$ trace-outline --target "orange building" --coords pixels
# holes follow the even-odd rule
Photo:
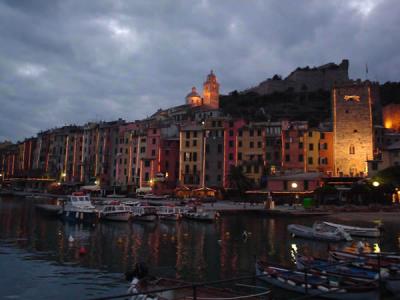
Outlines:
[[[383,123],[385,128],[400,132],[400,104],[396,104],[392,103],[387,105],[383,107]]]

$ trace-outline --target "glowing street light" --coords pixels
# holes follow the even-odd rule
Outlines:
[[[374,187],[379,187],[380,185],[381,184],[377,181],[373,181],[372,184]]]
[[[99,185],[100,184],[99,180],[95,180],[94,184],[95,182],[95,185]]]
[[[298,185],[296,182],[293,182],[291,185],[292,188],[295,189],[299,186]]]
[[[60,175],[65,178],[66,177],[66,173],[64,172]]]

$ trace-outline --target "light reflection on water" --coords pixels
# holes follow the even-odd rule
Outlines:
[[[0,295],[10,296],[15,298],[46,299],[69,299],[73,297],[83,298],[124,293],[128,285],[123,279],[123,273],[133,267],[136,262],[143,261],[148,264],[153,275],[172,277],[195,281],[208,280],[253,274],[255,257],[284,265],[292,265],[294,257],[290,250],[295,246],[299,252],[311,255],[327,257],[328,243],[316,242],[291,238],[286,229],[289,223],[312,224],[316,219],[263,218],[251,215],[224,217],[217,224],[208,224],[184,221],[180,223],[169,222],[145,223],[102,223],[92,226],[78,224],[64,223],[57,219],[46,218],[36,212],[31,200],[19,199],[1,199],[0,204],[0,266],[5,276],[0,276]],[[394,224],[385,224],[386,236],[384,243],[379,246],[383,251],[400,249],[400,229]],[[88,252],[84,255],[79,254],[82,246]],[[248,231],[248,237],[243,239],[243,230]],[[73,237],[74,243],[68,242],[69,236]]]

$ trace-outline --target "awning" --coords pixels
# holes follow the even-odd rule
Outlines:
[[[99,191],[101,190],[100,186],[96,185],[89,185],[87,186],[83,186],[80,188],[81,190],[94,191]]]

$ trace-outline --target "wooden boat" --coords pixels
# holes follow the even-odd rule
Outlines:
[[[380,229],[375,227],[358,227],[339,224],[328,222],[323,222],[324,225],[329,226],[333,228],[336,228],[341,229],[348,233],[352,236],[370,237],[374,238],[378,237],[382,234],[381,233]]]
[[[350,279],[331,276],[312,274],[311,273],[306,276],[304,272],[300,271],[296,271],[280,267],[276,267],[270,266],[262,262],[256,262],[256,275],[266,275],[258,278],[261,280],[278,287],[291,291],[303,294],[308,294],[312,296],[316,296],[329,299],[360,300],[374,300],[379,298],[379,293],[377,284],[370,282],[364,286],[355,286],[361,282],[358,282]]]
[[[355,265],[365,265],[371,268],[376,268],[383,267],[387,268],[396,267],[400,268],[400,256],[396,254],[392,253],[385,252],[379,253],[354,253],[341,250],[332,250],[328,252],[332,258],[339,261],[351,261]]]
[[[99,211],[99,215],[100,219],[104,220],[113,221],[124,221],[126,222],[130,220],[131,216],[131,207],[121,204],[109,204],[111,205],[106,205]]]
[[[387,289],[391,292],[395,294],[400,293],[400,275],[399,271],[392,270],[390,271],[384,268],[382,269],[373,269],[365,267],[365,265],[354,266],[349,262],[348,264],[344,263],[337,263],[330,261],[322,259],[312,258],[314,257],[296,256],[296,264],[299,270],[303,270],[306,268],[313,271],[326,274],[332,274],[337,276],[341,276],[348,277],[358,280],[364,281],[379,280],[380,276],[384,282]]]
[[[131,207],[131,212],[132,220],[135,221],[147,221],[152,222],[156,220],[157,220],[157,212],[155,207],[151,206],[135,206]]]
[[[288,225],[288,230],[293,236],[297,236],[310,239],[321,240],[333,242],[337,242],[345,240],[349,241],[351,238],[349,234],[340,229],[330,230],[320,224],[322,223],[314,223],[313,227],[303,226],[305,225],[292,224]]]

